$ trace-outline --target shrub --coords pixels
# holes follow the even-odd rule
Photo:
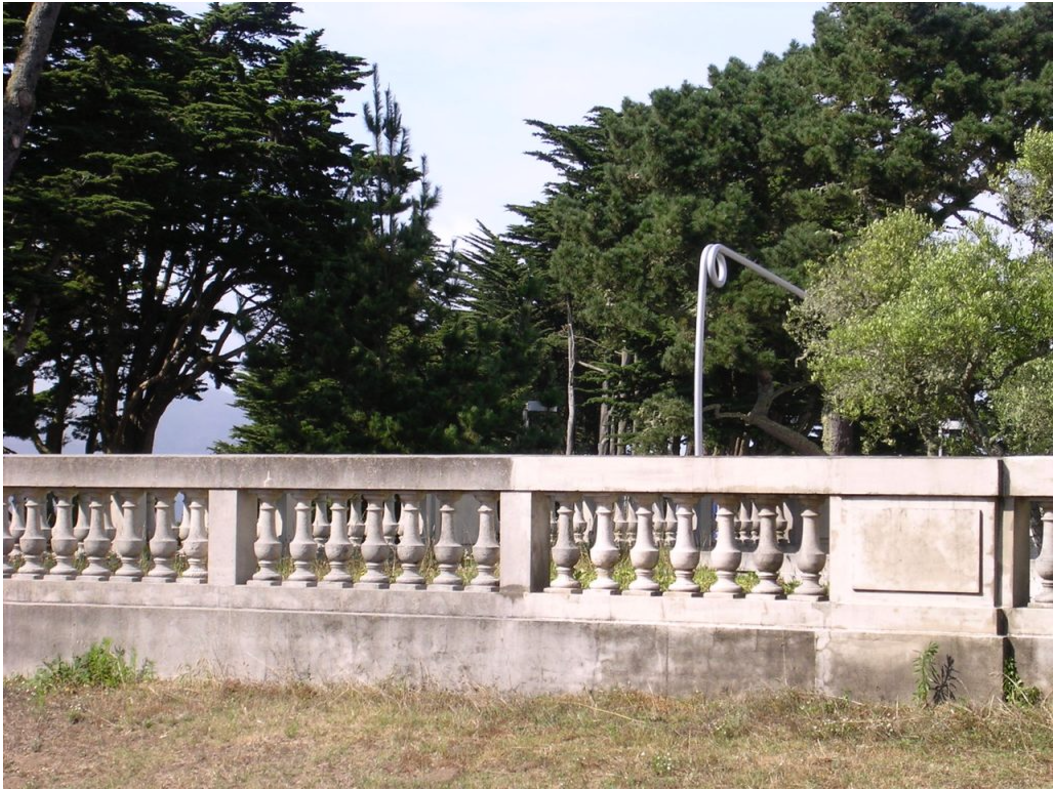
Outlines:
[[[99,643],[95,643],[85,652],[68,661],[58,657],[48,662],[30,678],[29,683],[34,692],[41,696],[60,690],[70,690],[82,687],[100,687],[113,688],[142,681],[154,676],[153,662],[148,661],[138,662],[134,651],[127,655],[123,648],[114,647],[110,639],[104,639]]]

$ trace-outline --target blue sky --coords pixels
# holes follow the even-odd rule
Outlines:
[[[515,218],[503,209],[506,204],[524,204],[538,198],[552,171],[524,153],[538,147],[525,118],[563,124],[579,122],[595,105],[618,107],[625,97],[644,102],[653,89],[684,83],[705,84],[710,63],[723,66],[733,55],[753,65],[768,51],[782,54],[793,39],[810,42],[812,15],[824,5],[814,3],[304,3],[300,23],[309,29],[325,29],[323,42],[332,49],[358,55],[379,66],[382,86],[390,86],[401,106],[415,154],[427,153],[431,178],[442,189],[442,202],[434,217],[434,230],[446,241],[473,231],[479,219],[494,230],[502,230]],[[348,134],[362,137],[361,117],[348,120]],[[365,99],[361,90],[347,105],[358,114]]]
[[[297,22],[309,30],[324,29],[323,42],[328,48],[359,56],[379,66],[382,87],[390,86],[400,104],[416,157],[427,153],[431,180],[442,190],[442,202],[434,214],[433,228],[446,243],[475,229],[477,219],[499,232],[515,219],[503,209],[506,204],[524,204],[538,198],[552,171],[524,153],[538,147],[525,118],[563,124],[579,122],[595,105],[618,107],[625,97],[644,102],[652,90],[684,83],[705,84],[709,65],[723,66],[734,56],[754,66],[767,50],[781,55],[793,41],[811,43],[812,18],[822,3],[305,3]],[[212,390],[203,402],[179,401],[168,410],[158,430],[155,453],[204,453],[214,441],[224,438],[241,413],[230,406],[231,393]],[[367,90],[351,95],[345,108],[356,113],[345,130],[354,138],[365,140],[360,112]],[[190,13],[201,13],[204,3],[172,3]],[[27,443],[4,441],[9,446],[26,452]]]

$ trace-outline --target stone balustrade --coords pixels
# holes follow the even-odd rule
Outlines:
[[[599,621],[780,629],[865,639],[863,634],[924,632],[950,615],[964,635],[1007,638],[1005,619],[1019,651],[1049,667],[1052,558],[1051,459],[431,457],[141,457],[5,458],[4,611],[18,620],[21,605],[51,599],[45,590],[88,590],[79,583],[97,582],[96,589],[177,586],[181,589],[277,588],[258,599],[282,607],[281,591],[309,588],[320,611],[343,611],[365,605],[373,617],[406,612],[403,594],[448,616],[577,621],[590,612]],[[64,592],[64,603],[116,599]],[[9,604],[8,583],[32,582]],[[12,633],[5,624],[5,662]],[[133,606],[138,594],[122,593]]]

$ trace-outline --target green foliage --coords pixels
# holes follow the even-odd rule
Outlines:
[[[913,697],[917,703],[924,705],[928,702],[930,690],[930,679],[933,673],[935,659],[939,649],[939,644],[931,641],[924,650],[920,652],[912,664],[912,668],[916,681]]]
[[[34,440],[42,451],[59,452],[70,434],[86,440],[88,452],[150,452],[158,419],[176,398],[198,398],[207,377],[216,384],[229,383],[243,349],[269,336],[288,287],[310,274],[335,246],[345,205],[343,197],[359,153],[336,127],[343,117],[340,92],[358,88],[365,69],[360,59],[324,50],[316,33],[304,34],[289,19],[295,7],[282,3],[216,5],[197,18],[159,4],[84,4],[64,7],[38,91],[38,105],[14,178],[5,190],[5,369],[15,388],[5,393],[16,405],[4,431]],[[5,5],[5,64],[12,57],[21,32],[22,6]]]
[[[835,408],[848,417],[866,421],[866,445],[897,447],[897,432],[917,430],[929,450],[957,453],[1050,452],[1052,282],[1050,261],[1038,253],[1018,258],[985,226],[977,222],[962,232],[937,236],[934,227],[922,217],[906,210],[872,224],[852,248],[831,258],[810,287],[805,302],[795,310],[792,328],[803,343],[809,368]],[[942,446],[942,430],[950,419],[962,421],[965,442]]]
[[[28,681],[30,687],[36,695],[42,697],[58,691],[67,692],[83,687],[97,687],[114,688],[147,680],[154,676],[152,661],[138,662],[135,650],[127,655],[123,648],[115,647],[110,639],[104,639],[98,643],[93,643],[86,652],[75,656],[70,662],[59,657],[47,662]]]
[[[831,4],[814,17],[814,42],[751,66],[735,59],[709,70],[708,85],[658,89],[645,101],[592,109],[580,124],[529,122],[555,175],[540,201],[515,208],[521,221],[501,236],[482,227],[456,250],[439,250],[428,220],[439,194],[413,159],[398,101],[378,81],[363,108],[364,143],[338,132],[344,93],[360,88],[364,61],[323,49],[318,33],[302,33],[288,3],[231,3],[193,17],[157,4],[70,4],[63,11],[16,176],[5,193],[5,430],[57,453],[71,434],[104,451],[149,452],[157,422],[175,398],[198,398],[206,383],[232,384],[250,421],[216,449],[232,452],[536,452],[563,449],[571,336],[578,340],[570,386],[576,409],[571,445],[601,452],[680,453],[690,426],[697,256],[709,241],[727,244],[795,283],[806,283],[808,261],[844,261],[865,227],[907,208],[937,227],[965,216],[978,196],[998,185],[1008,215],[1049,258],[1051,71],[1051,6],[1034,4],[1011,10],[959,4]],[[967,449],[1042,451],[1052,432],[1029,392],[1049,392],[1050,368],[1031,344],[1050,274],[1000,256],[964,291],[981,306],[974,313],[957,302],[956,278],[977,269],[995,243],[976,227],[974,245],[930,242],[941,265],[917,267],[923,290],[901,292],[860,337],[874,341],[898,325],[884,362],[910,370],[875,390],[847,385],[864,360],[827,354],[829,373],[797,364],[804,337],[784,326],[790,298],[774,286],[733,266],[727,287],[708,299],[706,386],[708,451],[766,453],[818,451],[816,427],[833,403],[862,420],[872,448],[914,453],[950,417],[967,420]],[[22,31],[25,4],[6,4],[5,62],[11,62]],[[1004,280],[1028,295],[1010,316],[990,294]],[[920,415],[871,407],[905,397],[929,404]],[[805,323],[809,340],[833,324],[813,315]],[[931,336],[919,335],[927,309],[940,317]],[[531,399],[562,412],[522,413]],[[809,348],[809,361],[823,368],[824,355]],[[967,342],[995,326],[995,337]]]
[[[514,287],[515,264],[499,273],[472,267],[473,255],[441,250],[428,222],[439,195],[428,181],[425,161],[415,167],[399,105],[390,89],[382,91],[375,71],[373,101],[364,106],[364,117],[374,145],[355,172],[341,227],[342,241],[325,260],[291,287],[279,310],[281,327],[274,341],[251,350],[235,387],[238,402],[251,421],[232,430],[232,441],[217,444],[218,451],[260,453],[453,452],[524,449],[521,412],[526,398],[522,379],[536,369],[529,304],[506,307],[488,298],[487,275]],[[465,288],[461,271],[468,261],[476,313],[461,309]],[[533,286],[528,282],[521,298],[529,301]],[[474,244],[493,242],[481,237]]]
[[[1000,168],[995,185],[1000,194],[1004,211],[1011,226],[1020,229],[1028,237],[1038,250],[1050,257],[1052,249],[1052,207],[1051,196],[1054,191],[1052,184],[1054,177],[1054,135],[1037,127],[1027,131],[1023,140],[1017,148],[1017,158],[1008,166]]]
[[[935,706],[942,703],[954,700],[956,689],[961,685],[954,667],[954,659],[946,654],[944,663],[938,664],[936,658],[939,648],[937,643],[931,641],[924,650],[920,652],[911,665],[916,679],[916,686],[913,696],[918,704]]]
[[[1051,126],[1051,8],[1033,5],[1013,11],[958,5],[835,4],[815,15],[815,44],[766,57],[754,68],[734,59],[723,68],[711,67],[708,86],[656,89],[646,103],[624,101],[620,109],[594,108],[581,123],[563,126],[530,120],[545,148],[533,154],[556,170],[542,200],[516,209],[522,220],[506,237],[548,282],[550,336],[567,339],[571,325],[578,340],[575,388],[580,398],[577,446],[597,444],[601,452],[629,446],[634,453],[681,453],[689,425],[697,256],[709,241],[725,243],[792,281],[804,284],[806,262],[839,256],[870,222],[906,208],[939,225],[963,215],[1011,160],[1023,129]],[[766,453],[811,449],[824,404],[823,392],[796,361],[801,351],[783,325],[789,299],[780,289],[732,266],[727,288],[708,296],[706,386],[708,450]],[[916,451],[918,443],[899,443],[897,450]],[[567,350],[554,342],[553,361]]]
[[[1008,655],[1004,661],[1002,681],[1004,702],[1015,707],[1029,707],[1038,704],[1043,697],[1038,687],[1026,685],[1019,675],[1014,655]]]

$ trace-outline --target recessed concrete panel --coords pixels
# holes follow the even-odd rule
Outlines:
[[[833,696],[848,694],[854,698],[890,701],[912,699],[918,681],[913,668],[918,657],[930,643],[936,643],[939,649],[934,663],[939,667],[948,666],[953,680],[948,684],[957,699],[983,700],[1000,698],[1002,690],[1001,675],[1004,650],[1004,638],[999,636],[963,636],[944,633],[880,633],[832,631],[817,635],[816,661],[818,679],[817,688]]]
[[[914,593],[981,594],[982,512],[978,509],[886,507],[877,509],[855,509],[850,527],[855,537],[852,576],[854,590]]]

